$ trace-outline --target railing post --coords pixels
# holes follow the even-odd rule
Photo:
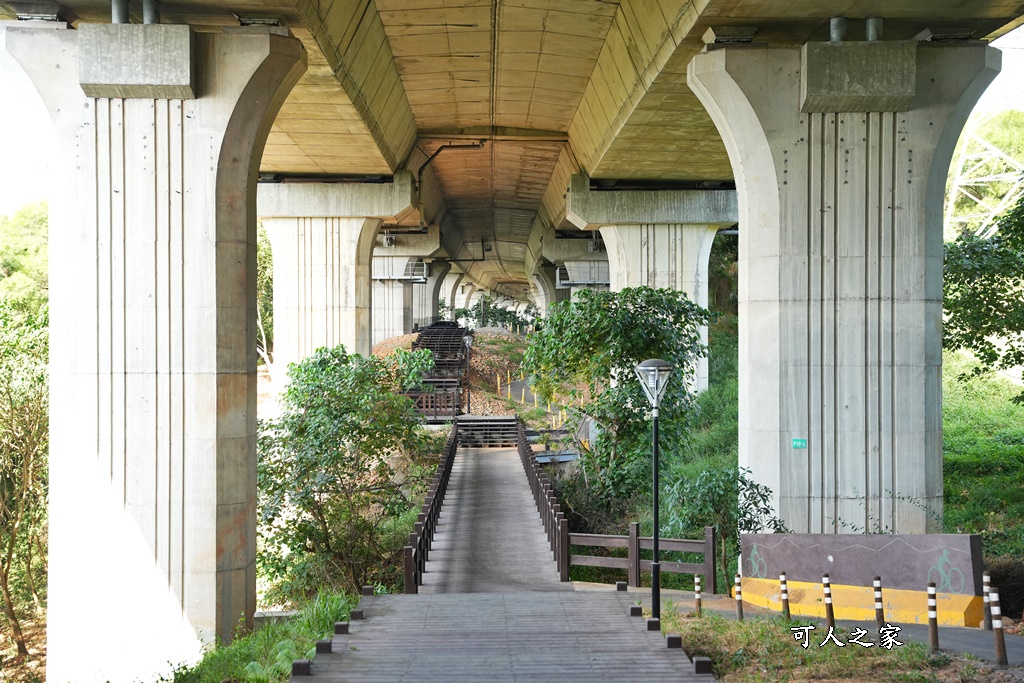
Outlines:
[[[707,526],[705,529],[704,554],[705,588],[710,595],[714,595],[716,591],[716,567],[715,563],[716,543],[715,530],[713,526]]]
[[[404,549],[404,586],[406,594],[414,594],[418,593],[415,575],[415,562],[413,554],[413,547],[407,545]]]
[[[637,587],[641,586],[640,556],[639,549],[639,525],[636,521],[629,524],[628,541],[628,579],[631,586]]]
[[[569,582],[570,555],[568,527],[568,523],[564,516],[558,520],[559,543],[559,563],[560,581],[565,582]]]

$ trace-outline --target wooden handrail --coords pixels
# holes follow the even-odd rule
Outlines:
[[[517,424],[517,449],[533,495],[561,580],[567,582],[569,578],[568,543],[568,525],[554,492],[552,484],[538,461],[526,437],[524,424],[520,419]]]
[[[590,566],[627,569],[630,585],[637,587],[641,586],[641,572],[650,570],[652,560],[640,559],[640,550],[650,550],[654,546],[652,537],[639,537],[639,525],[634,522],[629,525],[629,536],[617,536],[590,534],[568,534],[566,549],[572,546],[616,548],[627,548],[628,554],[626,558],[584,555],[566,555],[565,560],[569,566]],[[703,590],[715,592],[715,532],[713,527],[706,527],[704,540],[674,539],[659,539],[660,550],[668,551],[703,553],[703,563],[661,562],[661,572],[666,573],[684,573],[704,576]]]
[[[418,586],[422,584],[422,577],[440,515],[458,446],[457,419],[447,440],[443,456],[428,486],[428,491],[408,542],[404,549],[404,586],[406,594],[414,594],[418,592]]]

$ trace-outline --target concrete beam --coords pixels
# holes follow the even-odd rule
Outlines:
[[[661,190],[591,191],[589,178],[581,173],[571,176],[566,198],[566,218],[574,225],[581,229],[595,229],[605,225],[646,224],[690,224],[726,226],[736,224],[738,215],[738,204],[736,191],[708,190]]]
[[[260,217],[301,217],[372,218],[390,221],[397,221],[409,215],[417,205],[412,173],[408,171],[396,171],[391,183],[260,183],[258,187],[257,211]]]

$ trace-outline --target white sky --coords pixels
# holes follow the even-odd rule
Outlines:
[[[24,205],[47,198],[49,191],[48,160],[54,158],[52,134],[47,113],[34,90],[17,66],[12,65],[5,54],[0,54],[0,215],[11,215]],[[1003,70],[979,102],[976,111],[996,111],[1015,108],[1024,110],[1024,28],[1020,28],[993,43],[1003,50]]]

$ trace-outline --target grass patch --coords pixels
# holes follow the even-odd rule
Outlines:
[[[974,363],[964,354],[946,352],[943,358],[943,437],[944,459],[944,530],[953,533],[979,533],[982,537],[986,555],[1024,557],[1024,407],[1010,401],[1020,388],[997,374],[975,377],[964,383],[956,378],[972,369]]]
[[[901,639],[904,645],[886,649],[879,646],[877,632],[862,637],[862,642],[875,642],[874,647],[865,647],[849,642],[847,630],[836,628],[836,637],[847,646],[840,647],[831,641],[820,647],[828,631],[820,626],[810,632],[809,645],[805,649],[795,638],[790,627],[811,625],[803,621],[787,622],[780,617],[752,618],[739,622],[709,613],[700,619],[670,603],[662,611],[662,631],[681,634],[683,647],[689,655],[709,657],[716,677],[734,681],[838,680],[843,679],[882,681],[937,681],[939,673],[959,668],[962,663],[955,663],[945,654],[930,656],[926,646]]]
[[[297,616],[289,620],[271,624],[252,634],[237,638],[229,645],[218,647],[207,654],[198,664],[176,669],[172,679],[173,683],[219,683],[241,681],[256,683],[274,683],[287,681],[290,677],[292,660],[312,657],[317,640],[327,637],[332,633],[334,622],[348,620],[351,609],[358,603],[358,596],[323,592],[301,607]]]

